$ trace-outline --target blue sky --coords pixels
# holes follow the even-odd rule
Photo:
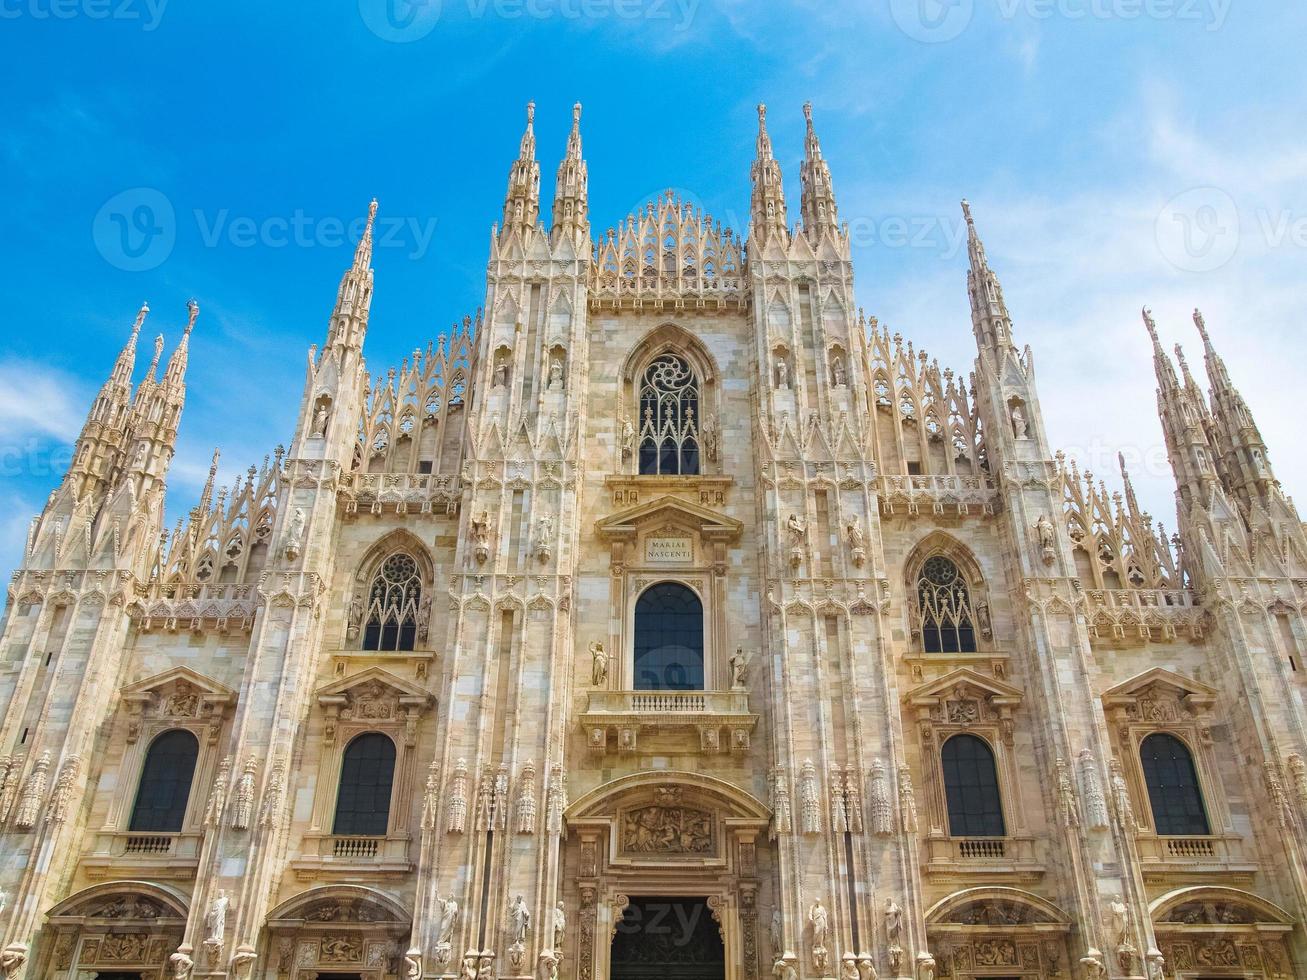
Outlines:
[[[796,218],[803,101],[811,99],[844,219],[853,227],[859,303],[948,366],[967,371],[973,358],[957,200],[969,196],[1023,342],[1032,344],[1051,438],[1112,483],[1116,449],[1127,452],[1145,505],[1175,524],[1140,306],[1153,306],[1166,344],[1179,340],[1200,360],[1189,312],[1199,305],[1269,440],[1273,464],[1290,493],[1307,487],[1307,464],[1297,452],[1307,231],[1307,102],[1301,40],[1307,33],[1307,6],[1268,0],[871,0],[799,4],[674,0],[348,0],[315,5],[147,0],[0,0],[0,173],[9,220],[0,242],[0,299],[7,316],[0,356],[0,574],[17,564],[28,521],[60,478],[68,447],[142,300],[153,307],[147,331],[176,342],[190,295],[202,305],[192,349],[189,398],[170,484],[170,513],[188,510],[217,445],[225,483],[291,435],[307,344],[320,341],[359,218],[376,195],[393,242],[378,249],[368,363],[376,375],[481,303],[489,227],[497,218],[527,99],[534,99],[546,206],[575,100],[581,100],[594,229],[600,233],[661,189],[673,186],[743,232],[758,101],[768,103],[770,128]],[[114,246],[113,213],[135,216],[150,202],[167,232],[136,258]]]

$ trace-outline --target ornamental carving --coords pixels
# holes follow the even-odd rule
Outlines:
[[[1251,924],[1257,920],[1249,909],[1243,906],[1224,902],[1194,901],[1179,905],[1169,911],[1163,921],[1167,922],[1189,924]]]
[[[707,812],[687,807],[654,805],[631,810],[623,815],[621,833],[621,851],[628,853],[693,854],[705,854],[713,852],[712,815]]]

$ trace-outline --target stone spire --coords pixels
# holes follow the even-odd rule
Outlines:
[[[766,127],[766,106],[760,103],[757,108],[758,114],[758,130],[755,160],[751,169],[752,192],[751,199],[751,239],[760,245],[774,238],[784,244],[788,242],[787,218],[781,171],[773,156],[771,142]]]
[[[373,244],[373,228],[378,205],[375,197],[369,205],[368,216],[351,264],[342,277],[331,319],[326,349],[341,348],[357,351],[361,350],[366,334],[373,288],[373,271],[371,267]]]
[[[556,243],[566,235],[575,243],[588,239],[588,175],[586,163],[583,158],[580,131],[581,103],[577,102],[573,107],[572,127],[568,139],[566,153],[557,171],[556,186],[552,209],[552,239]]]
[[[1248,512],[1254,501],[1266,502],[1270,493],[1278,485],[1270,466],[1266,444],[1243,397],[1232,381],[1224,361],[1213,345],[1202,313],[1195,308],[1193,318],[1203,343],[1205,367],[1210,386],[1209,393],[1211,410],[1210,431],[1224,481],[1228,489]]]
[[[1013,348],[1011,322],[998,278],[989,267],[983,244],[978,235],[969,202],[963,199],[961,207],[967,224],[969,265],[968,278],[968,292],[972,311],[973,327],[979,349],[992,351]]]
[[[102,490],[109,484],[128,435],[127,426],[132,398],[132,382],[140,333],[149,311],[148,303],[143,303],[138,312],[127,340],[117,357],[110,373],[97,393],[74,447],[73,461],[65,478],[65,484],[71,488],[74,499]]]
[[[197,301],[192,298],[187,302],[188,316],[188,321],[183,333],[181,340],[171,356],[164,377],[164,383],[176,385],[183,382],[188,363],[189,353],[189,340],[199,313],[199,307]]]
[[[1162,348],[1158,336],[1155,321],[1146,307],[1142,313],[1144,324],[1152,342],[1154,366],[1158,383],[1157,396],[1159,416],[1182,505],[1181,514],[1187,513],[1195,503],[1205,506],[1211,490],[1218,482],[1213,452],[1204,423],[1201,403],[1195,405],[1190,392],[1180,383],[1171,360]]]
[[[535,227],[539,213],[539,193],[540,169],[535,157],[536,146],[533,125],[535,106],[533,101],[527,103],[527,123],[520,145],[519,156],[511,167],[504,207],[502,233],[507,236],[512,230],[523,236]],[[579,131],[577,137],[579,152]]]
[[[804,230],[810,241],[814,242],[829,231],[838,233],[837,209],[829,167],[822,155],[819,140],[814,131],[811,102],[806,102],[803,107],[806,124],[805,149],[805,158],[800,168],[802,190],[801,209]]]

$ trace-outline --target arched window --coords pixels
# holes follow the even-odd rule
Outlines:
[[[1154,733],[1144,739],[1140,748],[1142,766],[1157,835],[1205,836],[1211,833],[1191,752],[1181,740],[1168,733]]]
[[[343,756],[333,829],[335,835],[383,836],[387,833],[396,753],[393,741],[384,734],[373,732],[359,735],[348,744]]]
[[[1005,837],[1005,825],[993,752],[985,741],[973,735],[961,734],[950,738],[944,743],[941,754],[950,832],[953,837]]]
[[[134,832],[175,833],[181,831],[191,789],[198,752],[198,742],[192,732],[175,729],[164,733],[154,740],[147,753],[128,829]]]
[[[974,621],[968,587],[957,565],[944,555],[935,555],[926,560],[918,577],[917,594],[920,613],[923,648],[926,653],[969,653],[977,651]]]
[[[640,595],[635,607],[634,652],[634,685],[637,690],[704,690],[703,604],[690,588],[676,583],[661,583],[650,588]]]
[[[421,580],[416,561],[409,554],[397,553],[387,558],[371,583],[362,648],[366,650],[389,651],[406,651],[414,649],[421,601]]]
[[[669,353],[655,358],[645,370],[640,391],[640,441],[638,459],[639,473],[643,475],[696,474],[700,472],[699,428],[699,380],[685,358]]]

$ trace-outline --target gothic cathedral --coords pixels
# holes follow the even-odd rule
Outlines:
[[[761,106],[747,239],[668,193],[596,238],[590,226],[578,104],[545,225],[531,109],[489,254],[484,310],[375,379],[362,359],[373,289],[371,216],[340,286],[323,345],[309,348],[297,425],[288,443],[228,489],[208,484],[184,521],[163,525],[165,483],[184,403],[188,345],[198,305],[165,365],[161,337],[142,381],[133,381],[144,307],[81,429],[69,470],[36,520],[9,590],[0,649],[0,967],[4,980],[558,980],[1036,980],[1307,977],[1307,718],[1298,674],[1307,655],[1307,535],[1275,478],[1259,430],[1197,313],[1210,394],[1161,347],[1149,313],[1159,408],[1178,491],[1179,532],[1171,539],[1137,503],[1126,473],[1119,493],[1078,472],[1047,442],[1031,349],[1021,345],[967,205],[969,295],[977,356],[968,376],[953,374],[855,308],[849,240],[808,107],[799,220],[792,225]]]

